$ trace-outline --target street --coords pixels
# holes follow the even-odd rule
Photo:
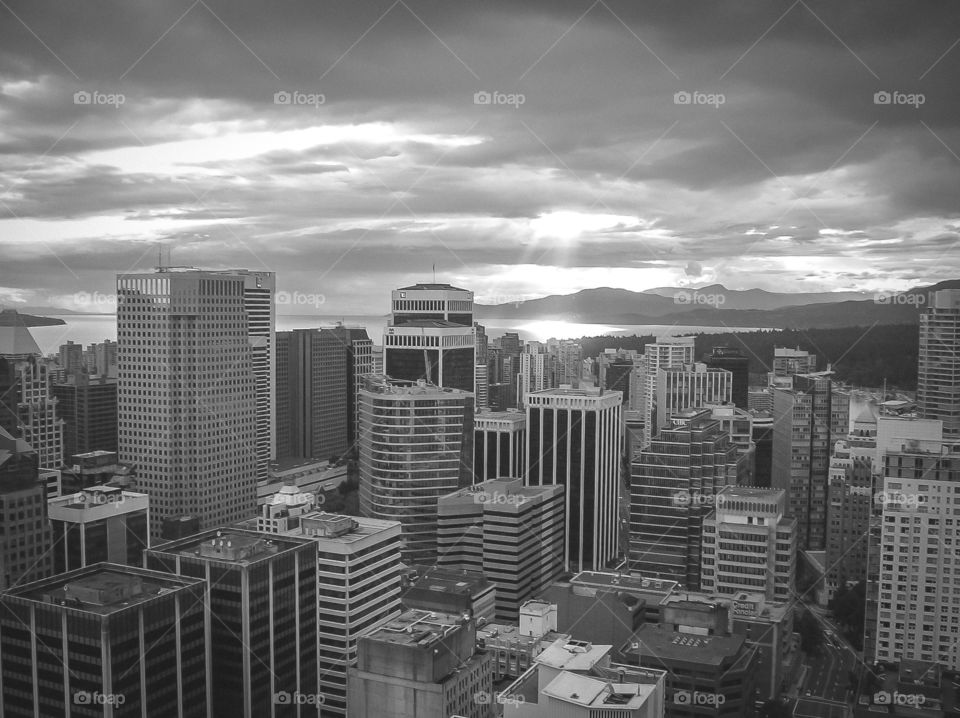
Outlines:
[[[854,650],[842,636],[838,628],[828,621],[823,611],[814,611],[823,629],[823,641],[818,654],[809,656],[805,660],[808,669],[801,693],[794,708],[794,716],[801,718],[842,718],[848,714],[849,682],[849,673],[856,667],[860,660]]]

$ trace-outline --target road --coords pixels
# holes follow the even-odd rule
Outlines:
[[[860,661],[854,650],[842,637],[836,627],[831,627],[832,636],[825,636],[818,655],[808,656],[805,661],[808,670],[801,695],[794,708],[794,715],[798,718],[842,718],[848,714],[847,703],[851,696],[849,685],[849,673]],[[823,615],[817,612],[823,626],[825,622]]]

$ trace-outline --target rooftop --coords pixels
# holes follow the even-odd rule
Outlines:
[[[762,499],[775,501],[785,495],[785,491],[781,489],[776,489],[759,487],[739,486],[726,486],[717,491],[718,495],[723,495],[725,499],[729,500],[742,499],[746,500],[753,499]]]
[[[545,695],[581,706],[597,709],[638,710],[656,690],[656,685],[632,683],[618,684],[601,679],[569,672],[563,672],[542,689]]]
[[[153,553],[164,554],[174,554],[206,560],[211,560],[240,565],[246,565],[270,558],[283,551],[296,549],[307,543],[306,539],[239,529],[222,528],[209,530],[192,536],[163,543],[147,550]]]
[[[633,593],[652,593],[669,595],[678,589],[679,583],[673,580],[646,578],[627,574],[587,571],[582,571],[569,580],[571,584],[582,585],[623,590]]]
[[[463,329],[464,325],[445,320],[435,319],[410,319],[402,322],[402,324],[392,324],[391,327],[404,329],[409,328],[452,328]]]
[[[612,645],[594,645],[588,642],[560,638],[541,652],[536,658],[537,663],[559,670],[576,671],[588,671],[603,659],[610,652]]]
[[[365,375],[360,390],[383,395],[408,396],[434,396],[441,395],[450,398],[465,396],[474,396],[471,392],[453,388],[439,387],[421,380],[415,382],[404,380],[394,379],[385,375],[372,375]]]
[[[455,287],[449,284],[441,283],[418,283],[414,285],[398,288],[403,291],[408,290],[414,291],[419,290],[446,291],[451,291],[468,292],[469,290]]]
[[[410,567],[409,571],[404,578],[404,592],[410,589],[426,590],[452,594],[472,596],[488,590],[493,590],[493,584],[481,573],[462,570],[440,568],[433,566],[419,566],[415,565]]]
[[[104,616],[120,611],[183,587],[200,583],[202,580],[136,568],[104,563],[100,563],[65,573],[12,589],[7,594],[39,603],[55,603],[71,609]]]
[[[639,650],[641,656],[650,656],[665,661],[694,661],[701,664],[720,667],[727,659],[737,656],[746,640],[744,636],[734,635],[729,637],[719,636],[707,636],[675,632],[653,624],[644,624],[638,630],[629,643],[622,649],[624,653],[636,655]]]
[[[461,627],[465,620],[462,615],[431,612],[414,609],[403,612],[400,616],[364,634],[365,639],[373,641],[426,648],[443,639]]]

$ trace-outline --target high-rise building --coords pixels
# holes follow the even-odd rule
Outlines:
[[[384,335],[384,373],[392,378],[413,381],[422,379],[443,388],[453,388],[472,393],[475,389],[475,330],[473,324],[473,292],[443,284],[417,284],[392,291],[392,316]]]
[[[772,482],[773,442],[773,431],[774,423],[771,406],[771,412],[751,411],[752,427],[752,441],[755,446],[754,463],[754,484],[763,487],[770,487]]]
[[[22,583],[36,580],[48,576],[53,568],[50,554],[51,536],[47,516],[46,487],[39,477],[37,453],[22,439],[16,438],[0,427],[0,526],[4,527],[0,539],[0,591]]]
[[[24,439],[37,454],[41,467],[58,469],[63,463],[64,456],[63,443],[64,422],[59,413],[58,400],[52,391],[51,362],[41,357],[38,348],[31,354],[22,353],[31,343],[36,347],[28,330],[24,327],[25,338],[23,342],[13,344],[0,341],[0,354],[13,364],[16,388],[10,393],[17,396],[17,431],[11,433]]]
[[[557,385],[568,385],[573,388],[580,388],[580,382],[583,371],[583,363],[582,348],[579,342],[572,340],[560,340],[556,349],[556,362],[555,373]],[[626,407],[626,398],[624,403]]]
[[[414,384],[371,375],[364,378],[364,387],[360,393],[359,471],[360,475],[359,501],[361,514],[367,517],[400,522],[403,542],[402,554],[405,562],[430,564],[436,560],[437,536],[437,501],[439,497],[473,482],[473,394],[459,389],[437,387],[420,382]]]
[[[656,400],[653,418],[655,431],[670,425],[670,417],[677,412],[687,409],[694,409],[712,405],[731,404],[732,388],[732,375],[728,370],[708,368],[703,362],[685,365],[657,368],[656,377]]]
[[[276,319],[275,293],[276,289],[276,277],[274,271],[228,270],[218,273],[222,276],[232,277],[237,276],[243,278],[243,307],[245,315],[255,383],[256,409],[255,425],[256,433],[256,479],[260,482],[266,481],[270,462],[276,458],[275,416],[276,412],[275,378],[276,368],[276,352],[274,342]]]
[[[359,392],[362,385],[361,377],[367,374],[375,373],[373,354],[373,343],[364,327],[343,325],[339,323],[331,329],[335,337],[339,338],[346,349],[348,402],[347,423],[347,429],[348,447],[354,447],[357,440],[358,424],[358,412]]]
[[[936,441],[909,440],[900,449],[884,452],[882,496],[883,507],[880,546],[880,579],[875,656],[878,661],[897,662],[904,660],[934,661],[951,670],[960,669],[960,647],[957,616],[953,610],[960,601],[960,582],[955,576],[955,543],[960,537],[957,525],[960,509],[954,502],[960,500],[960,454],[955,447]]]
[[[634,364],[632,360],[627,360],[619,359],[610,363],[605,366],[603,381],[604,390],[620,391],[623,395],[624,407],[629,406],[631,395],[631,378],[634,373]]]
[[[931,293],[930,306],[920,314],[920,333],[918,367],[917,402],[924,418],[943,420],[944,438],[960,440],[960,289],[947,289]]]
[[[837,440],[847,436],[849,429],[849,395],[837,390],[830,378],[833,372],[827,371],[814,374],[800,374],[792,376],[793,388],[775,388],[774,393],[774,424],[773,428],[772,487],[786,490],[788,499],[788,515],[796,517],[799,523],[799,546],[801,550],[824,551],[826,546],[827,520],[827,489],[829,478],[830,455]]]
[[[701,569],[702,523],[714,506],[716,494],[724,487],[736,483],[737,449],[719,421],[712,418],[710,409],[681,411],[672,418],[672,426],[661,430],[648,447],[640,451],[631,461],[629,570],[648,576],[677,581],[690,590],[699,590]]]
[[[662,337],[644,347],[644,354],[639,360],[639,372],[637,407],[642,413],[643,421],[643,446],[647,446],[656,434],[654,419],[657,403],[657,391],[658,369],[667,367],[688,365],[694,363],[694,336]]]
[[[595,393],[582,389],[552,389],[533,393],[526,397],[527,434],[525,455],[527,463],[524,477],[526,485],[535,487],[560,484],[565,487],[565,516],[567,531],[564,553],[565,569],[569,571],[600,570],[616,556],[618,544],[618,505],[621,453],[623,438],[621,421],[622,397],[620,392]]]
[[[518,396],[522,406],[529,394],[553,388],[557,385],[554,379],[554,356],[548,353],[543,345],[537,342],[529,342],[520,356],[520,364],[518,386]]]
[[[521,479],[490,479],[441,497],[438,503],[438,566],[479,571],[496,586],[496,619],[513,623],[518,619],[520,606],[528,599],[537,595],[563,572],[564,524],[563,486],[524,487]]]
[[[477,365],[486,365],[489,359],[488,349],[489,347],[489,341],[484,326],[475,321],[474,323],[476,340],[476,356],[475,360]]]
[[[82,373],[86,373],[90,370],[86,365],[84,358],[83,346],[68,340],[66,344],[60,345],[59,349],[58,362],[59,367],[68,375],[73,375]]]
[[[142,566],[142,556],[149,543],[149,500],[147,495],[108,486],[92,486],[81,492],[49,499],[48,514],[52,531],[54,572],[60,573],[103,562],[133,566]]]
[[[16,438],[20,435],[18,410],[19,400],[19,382],[14,361],[0,355],[0,428]]]
[[[869,522],[873,511],[875,490],[873,485],[872,462],[869,453],[857,450],[847,439],[836,442],[830,464],[828,484],[827,525],[824,589],[829,600],[840,587],[866,580],[867,564]]]
[[[3,687],[0,710],[4,716],[178,716],[184,718],[209,718],[213,707],[210,702],[208,631],[217,629],[206,613],[208,586],[202,577],[172,576],[166,573],[104,563],[99,563],[18,587],[0,595],[0,677]]]
[[[557,716],[577,718],[660,718],[664,715],[667,675],[666,671],[613,663],[610,656],[615,646],[559,638],[537,655],[533,666],[499,694],[504,710],[504,718],[551,718]]]
[[[489,407],[489,392],[488,367],[486,363],[478,363],[475,367],[475,393],[477,406],[477,410]]]
[[[466,616],[414,610],[404,611],[399,617],[362,635],[359,640],[357,665],[348,669],[350,718],[449,718],[456,715],[465,718],[492,718],[493,669],[491,655],[476,648],[476,619]]]
[[[216,718],[256,718],[275,715],[316,716],[323,697],[318,692],[318,654],[320,647],[317,629],[317,548],[312,540],[231,528],[215,529],[148,549],[145,554],[146,568],[171,574],[206,579],[210,587],[209,598],[204,603],[211,617],[208,632],[211,673],[211,714]]]
[[[94,374],[115,378],[117,377],[118,365],[118,351],[117,342],[109,340],[104,340],[103,342],[92,344],[88,347],[88,356],[92,356],[92,360],[88,360],[88,372]]]
[[[525,436],[526,422],[526,414],[517,410],[499,412],[487,411],[477,413],[474,418],[474,467],[475,481],[479,482],[487,479],[522,476],[525,468],[524,454],[526,442]]]
[[[715,510],[703,521],[701,569],[701,591],[734,594],[743,591],[763,594],[766,600],[788,602],[794,599],[797,554],[796,519],[785,517],[786,493],[781,490],[747,487],[724,487],[715,496]]]
[[[119,459],[137,466],[137,490],[149,494],[152,518],[151,528],[157,538],[166,518],[185,515],[198,517],[202,529],[247,518],[256,513],[256,484],[260,463],[264,461],[263,442],[258,440],[259,410],[271,401],[259,378],[265,370],[264,317],[250,318],[248,282],[255,281],[254,274],[164,269],[153,273],[118,275],[119,427]],[[258,343],[257,369],[255,374],[253,343]],[[268,311],[258,304],[257,313]]]
[[[351,398],[349,381],[351,365],[346,338],[329,329],[297,329],[287,332],[278,332],[276,336],[277,352],[277,456],[278,460],[313,458],[318,459],[339,458],[348,450],[349,409]]]
[[[741,486],[757,486],[754,482],[756,445],[753,440],[753,415],[748,412],[732,404],[716,405],[707,404],[706,408],[710,409],[712,418],[720,421],[722,429],[729,434],[737,450],[738,461],[737,484]]]
[[[769,376],[776,377],[787,377],[799,374],[810,374],[817,371],[817,356],[804,350],[776,347],[774,349],[773,370]],[[771,377],[770,383],[774,386],[775,382]]]
[[[724,346],[713,347],[710,354],[704,355],[703,361],[708,367],[729,370],[732,375],[732,401],[739,408],[743,410],[749,409],[748,395],[749,377],[749,358],[736,348]]]
[[[118,379],[105,376],[94,376],[84,373],[67,375],[65,382],[52,384],[52,393],[58,402],[58,415],[63,421],[64,458],[68,458],[77,454],[100,450],[114,452],[118,450],[117,433]]]
[[[356,664],[358,638],[363,633],[400,615],[400,523],[310,511],[297,515],[295,507],[285,504],[289,511],[284,522],[280,523],[275,509],[283,504],[267,504],[262,507],[268,525],[281,535],[311,539],[316,543],[318,554],[318,631],[321,649],[319,656],[320,691],[324,698],[322,708],[323,716],[348,716],[347,693],[347,668]]]

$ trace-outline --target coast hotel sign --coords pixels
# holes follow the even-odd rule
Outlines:
[[[755,602],[745,601],[734,601],[732,609],[735,616],[756,616],[757,612],[757,605]]]

